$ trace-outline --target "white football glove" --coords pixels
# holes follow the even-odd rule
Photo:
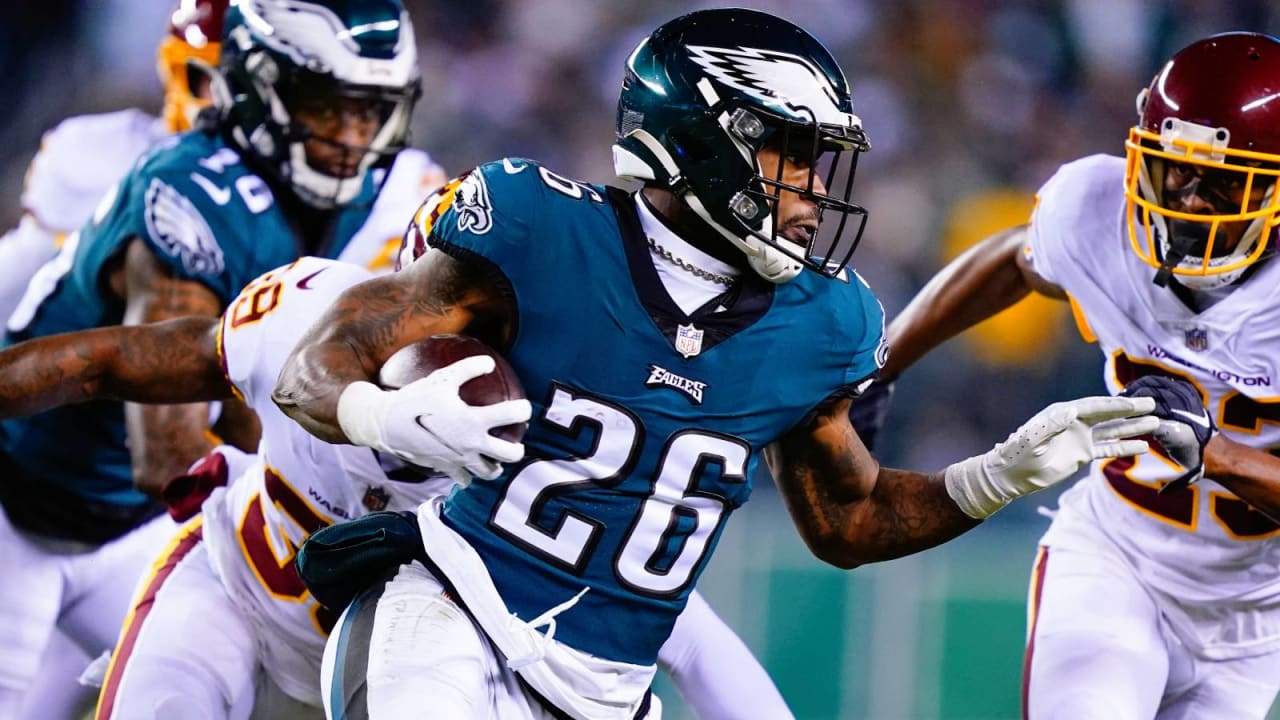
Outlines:
[[[369,447],[418,466],[430,467],[462,483],[468,482],[471,476],[492,480],[502,472],[501,463],[517,462],[524,457],[524,445],[494,437],[489,430],[507,425],[527,422],[531,416],[531,405],[526,399],[510,400],[482,406],[468,405],[459,395],[459,388],[471,379],[494,371],[495,363],[492,357],[480,355],[459,360],[397,390],[384,390],[369,382],[357,382],[348,386],[339,398],[337,413],[339,425],[352,443]]]
[[[1016,498],[1069,479],[1083,466],[1095,459],[1137,455],[1147,452],[1148,444],[1143,440],[1124,439],[1156,431],[1160,419],[1147,414],[1155,409],[1155,400],[1145,397],[1121,397],[1099,396],[1052,404],[1038,413],[989,452],[949,466],[943,473],[949,494],[963,512],[976,519],[984,519]]]

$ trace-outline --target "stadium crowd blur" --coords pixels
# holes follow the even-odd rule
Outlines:
[[[1134,96],[1156,71],[1156,62],[1198,36],[1229,29],[1280,32],[1280,12],[1271,0],[748,0],[739,3],[660,0],[405,0],[418,29],[425,88],[414,122],[414,143],[428,150],[453,173],[504,154],[535,158],[564,174],[597,182],[613,182],[608,149],[622,63],[646,29],[683,12],[707,6],[741,4],[775,12],[809,28],[835,51],[851,82],[855,107],[874,145],[858,174],[854,197],[870,209],[870,223],[854,264],[894,315],[918,285],[948,258],[994,230],[1026,220],[1035,190],[1061,162],[1095,152],[1123,153],[1123,140],[1135,117]],[[0,117],[0,223],[16,222],[22,175],[43,131],[67,115],[139,107],[156,112],[160,96],[153,55],[172,3],[160,0],[42,0],[0,4],[0,87],[7,109]],[[887,432],[882,455],[890,463],[929,469],[981,450],[1047,402],[1100,389],[1095,351],[1079,341],[1067,312],[1055,305],[1026,302],[970,340],[934,353],[901,382],[890,423],[924,415],[930,421],[909,424],[938,436],[925,439]],[[1009,513],[1031,513],[1031,503]]]

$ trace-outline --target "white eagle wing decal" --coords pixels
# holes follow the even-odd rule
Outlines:
[[[813,112],[818,122],[842,126],[861,126],[856,116],[841,111],[837,104],[837,94],[826,75],[806,59],[793,54],[745,47],[727,48],[704,46],[688,46],[692,59],[715,80],[727,86],[767,103],[789,106],[794,109],[807,108]]]
[[[224,256],[212,230],[197,208],[185,197],[173,187],[157,179],[153,179],[145,194],[145,220],[148,233],[159,248],[181,261],[184,269],[189,275],[218,275],[224,271]]]

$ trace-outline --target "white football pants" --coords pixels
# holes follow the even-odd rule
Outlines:
[[[1023,681],[1023,720],[1262,720],[1280,688],[1280,652],[1228,660],[1205,660],[1194,655],[1175,637],[1155,600],[1142,586],[1132,569],[1118,557],[1091,550],[1058,545],[1040,548],[1032,573],[1028,607],[1029,629]]]
[[[75,682],[88,660],[112,648],[130,604],[135,585],[150,561],[177,527],[165,514],[113,541],[98,547],[71,541],[61,541],[29,535],[13,527],[0,507],[0,605],[0,690],[0,718],[34,718],[60,720],[76,700],[65,696],[66,691],[81,692]],[[52,640],[56,627],[70,642]]]
[[[258,633],[227,594],[201,540],[202,518],[198,516],[184,525],[153,565],[140,586],[137,603],[126,622],[108,670],[97,711],[97,720],[246,720],[250,718],[271,718],[275,720],[320,720],[323,711],[287,697],[266,676],[261,667]]]

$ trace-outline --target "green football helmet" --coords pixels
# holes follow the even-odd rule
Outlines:
[[[413,26],[400,0],[235,0],[226,14],[218,76],[212,85],[218,126],[257,169],[285,184],[302,200],[313,207],[326,208],[347,204],[359,194],[366,174],[375,166],[387,166],[406,144],[410,115],[421,90]],[[362,120],[376,127],[367,145],[352,145],[314,133],[299,118],[299,113],[341,124],[339,107],[356,107]],[[309,161],[305,146],[308,140],[340,158],[325,166]]]
[[[788,282],[806,267],[833,278],[846,266],[865,229],[866,210],[849,202],[858,154],[870,148],[859,118],[853,112],[847,81],[831,53],[809,33],[790,22],[762,12],[743,9],[714,9],[691,13],[664,24],[643,40],[628,58],[617,113],[617,139],[612,152],[617,175],[672,190],[699,217],[746,254],[751,268],[772,282]],[[819,226],[805,246],[779,235],[776,208],[780,193],[793,192],[817,206]],[[784,184],[781,162],[775,177],[763,175],[756,153],[768,145],[810,171],[805,185]],[[856,232],[845,239],[846,224],[855,218]]]

